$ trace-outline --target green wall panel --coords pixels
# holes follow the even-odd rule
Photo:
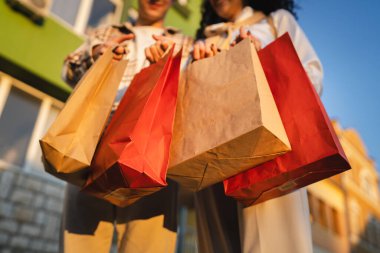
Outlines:
[[[4,0],[0,0],[0,50],[1,66],[7,70],[6,72],[16,73],[22,76],[14,76],[22,81],[41,82],[39,83],[27,83],[44,91],[47,90],[55,96],[61,98],[65,97],[72,89],[61,80],[61,72],[63,60],[65,56],[76,48],[82,43],[83,38],[73,33],[71,29],[66,27],[50,17],[46,18],[42,25],[38,25],[34,23],[27,17],[9,7]],[[48,85],[53,87],[46,87]]]

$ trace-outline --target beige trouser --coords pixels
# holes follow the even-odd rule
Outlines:
[[[306,193],[306,189],[302,189],[281,197],[274,199],[246,208],[238,207],[238,203],[231,198],[224,196],[223,184],[217,184],[201,191],[196,194],[196,207],[199,249],[201,253],[284,253],[312,253],[312,245],[308,203]]]
[[[281,197],[270,200],[247,208],[243,208],[240,216],[242,251],[244,253],[312,253],[312,241],[309,214],[309,210],[306,189],[303,188],[294,192]]]
[[[177,203],[176,199],[177,191],[177,186],[171,182],[167,188],[144,198],[129,207],[123,208],[118,208],[107,202],[88,195],[79,191],[77,187],[70,185],[67,187],[65,207],[63,216],[61,242],[61,252],[68,253],[88,253],[86,252],[103,253],[110,252],[112,246],[117,248],[117,252],[128,253],[174,253],[176,244],[176,220]],[[117,244],[112,245],[115,230],[117,233]]]

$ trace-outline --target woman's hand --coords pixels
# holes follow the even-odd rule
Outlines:
[[[194,45],[193,51],[192,53],[193,59],[194,61],[210,57],[215,56],[218,52],[218,50],[214,44],[208,45],[203,41],[197,41]]]
[[[235,46],[238,43],[243,40],[247,38],[249,38],[255,47],[258,52],[262,47],[261,41],[256,38],[256,37],[252,35],[250,31],[246,31],[244,27],[240,27],[239,34],[239,36],[231,43],[231,47]]]
[[[151,46],[145,49],[145,55],[151,64],[155,63],[161,59],[165,54],[169,47],[170,48],[174,43],[174,42],[166,37],[167,36],[159,35],[153,35],[152,37],[156,42]]]
[[[121,60],[126,52],[127,54],[125,47],[120,45],[122,42],[133,39],[135,35],[131,34],[127,34],[109,40],[102,44],[96,46],[92,48],[92,55],[94,60],[98,59],[108,48],[114,47],[113,53],[114,53],[113,59],[117,60]]]

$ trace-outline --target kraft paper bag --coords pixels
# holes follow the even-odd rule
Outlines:
[[[228,51],[224,51],[213,57],[197,61],[189,65],[181,81],[179,98],[176,115],[168,176],[188,188],[196,191],[223,180],[287,152],[290,150],[290,145],[259,59],[255,49],[248,39],[243,41]]]
[[[178,83],[181,59],[181,52],[173,57],[174,46],[168,54],[158,62],[144,69],[136,75],[111,120],[99,144],[91,166],[92,170],[86,185],[82,190],[119,206],[126,206],[146,195],[152,194],[166,186],[166,174],[168,166],[169,153],[172,136],[178,89]]]
[[[259,203],[291,192],[295,190],[350,169],[350,166],[328,116],[320,99],[309,79],[296,52],[289,35],[285,34],[263,49],[258,54],[269,83],[292,147],[292,151],[271,161],[265,163],[224,181],[225,194],[235,198],[247,206]]]
[[[91,163],[95,150],[110,113],[119,85],[127,65],[127,60],[117,61],[113,60],[113,56],[112,49],[110,49],[98,59],[79,82],[63,108],[45,135],[40,141],[46,171],[52,175],[79,186],[84,184],[88,173],[88,169]]]

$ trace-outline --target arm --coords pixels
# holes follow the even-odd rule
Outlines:
[[[134,35],[131,33],[126,34],[121,32],[117,27],[109,26],[110,27],[100,28],[96,29],[79,48],[70,54],[66,57],[62,71],[62,79],[74,88],[77,83],[100,55],[104,53],[107,48],[111,47],[115,47],[114,52],[114,60],[120,60],[126,52],[124,47],[118,46],[122,41],[133,39]]]
[[[278,36],[280,36],[288,31],[299,57],[308,75],[318,94],[321,95],[322,91],[323,71],[322,65],[317,55],[308,39],[302,29],[296,21],[294,17],[288,11],[284,10],[279,10],[271,14],[275,26],[277,30]]]
[[[65,58],[63,67],[61,75],[63,80],[71,86],[74,87],[84,74],[91,66],[93,64],[94,60],[92,56],[92,48],[95,46],[100,44],[104,42],[104,40],[100,34],[106,34],[107,30],[112,29],[108,27],[109,28],[102,28],[95,30],[93,34],[87,37],[86,41],[82,45],[69,55]]]

